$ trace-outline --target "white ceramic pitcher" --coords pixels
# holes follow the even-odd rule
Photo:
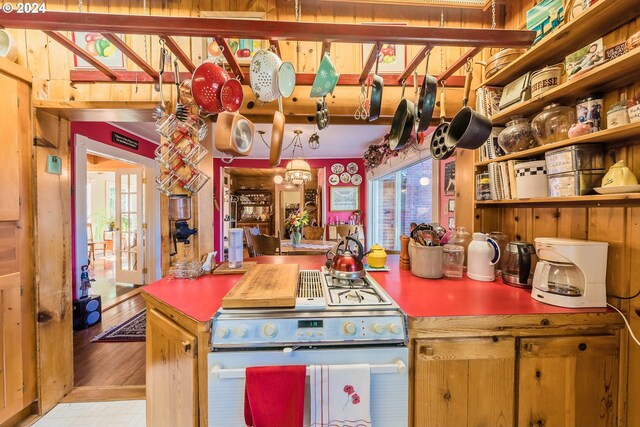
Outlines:
[[[467,276],[471,279],[479,281],[495,281],[495,266],[500,258],[500,250],[498,244],[485,233],[473,233],[473,237],[468,249]]]

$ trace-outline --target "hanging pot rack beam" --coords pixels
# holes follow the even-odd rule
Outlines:
[[[407,80],[409,76],[413,73],[418,66],[432,49],[434,47],[431,45],[426,45],[421,49],[415,57],[414,57],[400,76],[398,81],[400,83]]]
[[[481,51],[483,49],[480,47],[474,47],[461,56],[458,60],[437,77],[437,82],[439,83],[443,80],[447,80],[457,71],[463,66],[464,66],[469,58],[471,58]]]
[[[357,24],[309,22],[300,22],[214,18],[133,15],[48,11],[42,14],[19,14],[15,12],[0,14],[0,26],[4,27],[50,31],[70,31],[103,32],[168,36],[215,37],[225,38],[270,39],[278,40],[356,43],[373,43],[377,42],[416,45],[489,47],[530,47],[535,37],[535,32],[522,30],[487,29]]]
[[[232,51],[229,46],[225,38],[216,37],[215,40],[218,45],[221,49],[224,56],[227,62],[231,68],[234,74],[241,82],[245,82],[246,77],[236,60]]]
[[[365,82],[370,73],[373,66],[378,59],[378,56],[382,47],[382,43],[378,42],[372,46],[362,71],[359,78],[359,83],[362,84]]]
[[[164,36],[165,42],[167,47],[176,57],[187,69],[191,74],[195,70],[195,66],[189,57],[176,42],[171,36]]]
[[[72,41],[57,31],[44,31],[45,34],[59,43],[79,57],[83,59],[97,69],[111,80],[116,80],[117,78],[115,73],[96,59],[86,51],[82,49]]]
[[[145,72],[133,71],[112,71],[116,76],[115,80],[109,78],[99,71],[85,70],[70,70],[70,80],[74,83],[82,84],[85,83],[104,83],[151,84],[157,82]],[[362,76],[358,74],[341,74],[338,81],[338,86],[361,86],[360,78]],[[301,86],[311,86],[315,78],[315,74],[311,73],[297,73],[296,78],[296,85]],[[385,85],[390,87],[399,85],[399,74],[383,74],[379,76],[382,77]],[[447,87],[463,87],[464,83],[464,76],[452,76],[447,79],[446,83]],[[163,83],[174,83],[174,78],[173,73],[164,73],[163,78]],[[191,78],[191,73],[181,71],[180,76],[181,81],[186,79]],[[250,84],[250,80],[249,76],[245,74],[244,84]],[[411,75],[407,80],[407,84],[412,84],[413,77]],[[420,77],[419,85],[423,79]]]
[[[143,70],[147,74],[156,82],[159,78],[159,73],[134,51],[120,38],[116,35],[112,33],[102,33],[103,36],[108,40],[126,56]]]

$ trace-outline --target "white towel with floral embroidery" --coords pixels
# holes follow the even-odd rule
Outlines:
[[[370,365],[312,365],[310,369],[310,427],[371,427],[370,402]]]

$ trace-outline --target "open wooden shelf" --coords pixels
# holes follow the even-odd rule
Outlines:
[[[577,98],[590,95],[593,91],[604,92],[631,84],[640,79],[640,49],[635,49],[620,57],[597,67],[558,86],[540,95],[522,103],[512,106],[491,117],[494,125],[506,124],[513,115],[521,115],[526,117],[541,112],[545,106],[553,102],[558,102],[574,106]]]
[[[528,199],[517,199],[489,200],[475,201],[476,206],[485,207],[508,205],[528,205],[532,204],[543,205],[550,205],[561,204],[565,205],[578,204],[594,204],[603,203],[610,204],[634,202],[640,202],[640,193],[625,193],[623,194],[597,195],[574,196],[566,197],[532,198]]]
[[[608,129],[586,135],[536,147],[530,149],[483,161],[475,163],[475,166],[485,166],[493,162],[534,157],[554,149],[576,144],[603,142],[607,143],[625,140],[635,138],[640,139],[640,122],[609,129]]]
[[[484,82],[485,85],[494,86],[504,86],[529,71],[533,71],[564,60],[567,55],[610,32],[614,29],[636,18],[640,13],[638,6],[638,0],[600,0],[592,6],[584,13],[572,21],[557,28],[550,34],[544,38],[524,54]]]

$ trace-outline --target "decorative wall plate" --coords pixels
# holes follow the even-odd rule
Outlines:
[[[328,179],[330,185],[335,185],[339,183],[340,181],[340,177],[336,174],[331,174]]]
[[[351,178],[351,183],[355,185],[359,185],[362,183],[363,179],[361,175],[356,173],[357,174],[352,175]]]
[[[347,164],[347,168],[346,169],[350,174],[354,174],[358,172],[358,166],[355,162],[351,162]]]
[[[331,168],[332,173],[336,174],[340,174],[344,172],[345,169],[343,164],[338,163],[336,163],[332,165]]]
[[[347,172],[343,172],[340,176],[340,181],[343,183],[349,183],[351,180],[351,175]]]

